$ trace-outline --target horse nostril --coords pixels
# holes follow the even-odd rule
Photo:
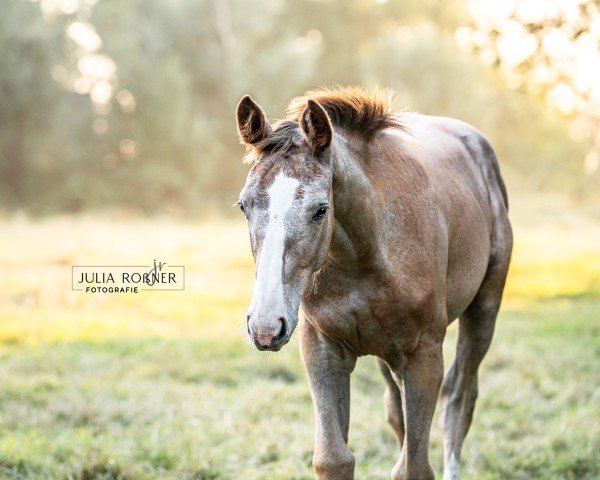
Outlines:
[[[279,333],[276,338],[277,341],[282,339],[286,337],[287,333],[287,323],[284,317],[280,317],[279,320],[281,323],[281,328]]]

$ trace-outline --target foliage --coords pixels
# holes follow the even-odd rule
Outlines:
[[[586,191],[580,163],[585,151],[569,137],[564,120],[527,95],[506,89],[499,77],[476,58],[457,49],[453,40],[455,30],[468,21],[461,2],[431,1],[375,2],[371,0],[334,1],[300,0],[294,2],[255,0],[184,0],[82,1],[73,10],[65,3],[6,0],[0,20],[0,95],[0,201],[8,208],[25,208],[34,212],[72,211],[121,205],[145,211],[194,212],[211,203],[229,207],[243,181],[245,169],[239,161],[243,150],[236,137],[233,112],[238,98],[250,92],[272,117],[281,116],[288,99],[310,88],[340,84],[364,84],[395,88],[405,99],[409,108],[424,112],[456,116],[474,123],[494,141],[506,172],[518,188]]]
[[[473,25],[460,27],[456,32],[459,43],[477,53],[489,63],[494,63],[513,88],[519,88],[543,99],[570,119],[570,126],[574,136],[589,147],[582,167],[596,185],[600,186],[600,136],[598,132],[600,125],[600,34],[600,5],[599,1],[577,0],[566,2],[558,2],[527,0],[494,5],[484,0],[471,3],[474,16]]]

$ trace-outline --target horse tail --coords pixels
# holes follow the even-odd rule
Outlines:
[[[506,211],[508,211],[508,199],[506,187],[500,172],[499,162],[493,149],[490,143],[481,132],[476,130],[465,135],[461,135],[461,139],[473,159],[479,167],[487,184],[487,190],[494,189],[494,185],[498,187]]]
[[[485,137],[482,136],[482,140],[481,145],[485,155],[490,161],[493,175],[501,193],[507,212],[508,210],[508,197],[506,187],[503,179],[500,172],[499,162],[493,149],[490,144]]]

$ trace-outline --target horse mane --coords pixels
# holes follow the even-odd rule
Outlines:
[[[396,95],[390,90],[376,90],[369,92],[360,87],[342,87],[334,89],[319,89],[310,91],[299,97],[294,98],[288,106],[286,111],[288,118],[298,121],[309,99],[316,101],[326,110],[333,125],[362,135],[367,138],[371,138],[376,132],[386,128],[404,128],[396,115]]]
[[[360,87],[342,87],[333,89],[320,89],[308,91],[303,95],[292,99],[286,110],[287,118],[274,123],[272,132],[255,146],[259,153],[282,151],[288,151],[302,143],[302,136],[298,127],[298,121],[307,104],[309,99],[315,100],[325,109],[334,127],[345,129],[361,135],[368,140],[372,138],[375,133],[386,128],[405,128],[396,115],[396,96],[391,90],[376,90],[369,92]]]

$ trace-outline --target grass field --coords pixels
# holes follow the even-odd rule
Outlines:
[[[35,222],[15,216],[0,221],[0,478],[67,479],[311,479],[313,421],[310,397],[299,360],[297,338],[278,354],[258,352],[245,338],[244,313],[252,291],[252,267],[244,224],[232,221],[178,222],[162,219],[145,220],[116,215],[103,217],[54,218]],[[479,399],[473,425],[464,449],[463,472],[466,479],[600,479],[600,221],[563,215],[536,217],[537,221],[524,221],[516,211],[516,248],[505,303],[492,347],[482,367]],[[361,359],[353,376],[350,445],[356,457],[358,479],[387,479],[398,453],[383,414],[383,384],[372,358]],[[151,292],[134,295],[97,295],[70,291],[71,264],[146,264],[155,259],[187,266],[186,292]],[[439,476],[442,468],[441,431],[436,422],[432,434],[432,461]],[[456,326],[450,327],[446,344],[447,366],[453,354]]]

